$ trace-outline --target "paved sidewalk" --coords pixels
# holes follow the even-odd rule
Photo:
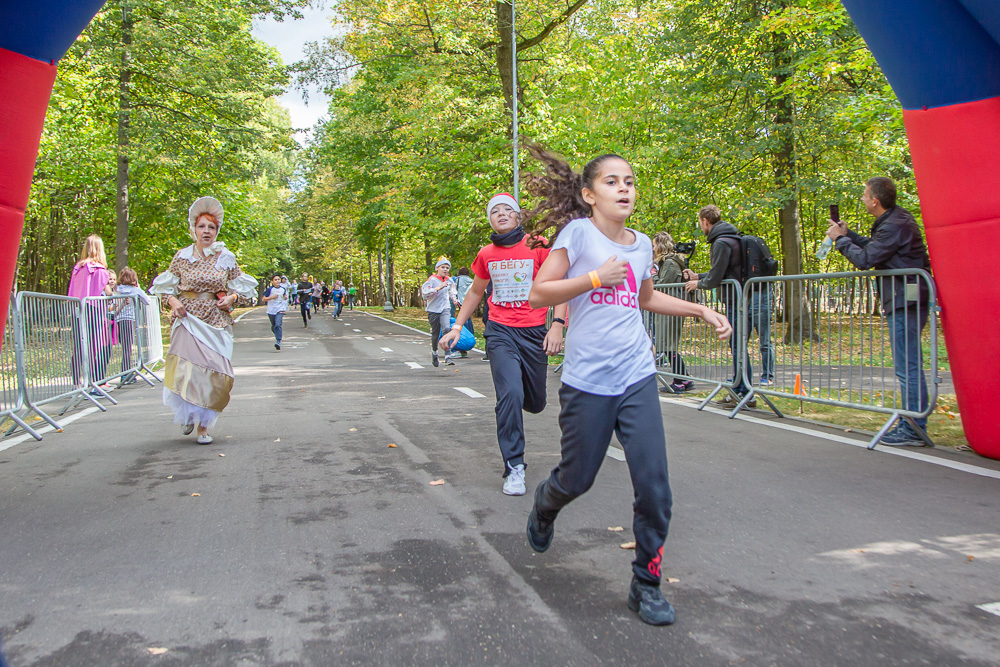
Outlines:
[[[530,551],[523,533],[531,498],[502,496],[489,365],[476,356],[434,369],[427,337],[356,311],[344,311],[342,322],[321,310],[306,329],[290,312],[281,352],[275,351],[262,308],[236,325],[236,387],[210,446],[199,446],[171,423],[157,388],[133,385],[115,393],[120,405],[79,419],[60,432],[0,451],[0,636],[11,667],[61,665],[575,665],[612,664],[726,665],[995,665],[1000,654],[1000,617],[976,606],[1000,601],[1000,474],[995,461],[937,451],[884,452],[768,425],[772,418],[730,420],[671,402],[663,403],[676,511],[664,554],[665,593],[678,609],[678,622],[670,628],[647,627],[624,605],[633,553],[619,547],[631,538],[631,488],[626,465],[612,448],[593,489],[559,516],[553,546],[545,555]],[[547,410],[526,417],[529,491],[558,460],[557,375],[551,375]],[[983,475],[935,465],[934,460],[977,467]]]

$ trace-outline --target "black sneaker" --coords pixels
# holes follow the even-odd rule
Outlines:
[[[675,623],[675,611],[671,604],[663,597],[659,587],[642,581],[634,575],[631,583],[627,603],[630,610],[636,611],[643,622],[656,626],[669,625]]]
[[[275,343],[274,347],[275,347],[276,350],[281,350],[280,343]]]
[[[554,522],[541,519],[538,514],[536,509],[543,482],[536,487],[533,506],[528,518],[526,530],[527,539],[532,549],[540,553],[545,552],[551,544],[554,533]]]
[[[439,367],[439,358],[437,354],[433,352],[432,357],[432,365],[435,367]]]

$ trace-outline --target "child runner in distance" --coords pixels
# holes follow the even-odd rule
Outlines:
[[[660,592],[662,551],[671,517],[671,499],[662,419],[655,376],[656,369],[640,309],[668,315],[699,317],[714,327],[720,339],[727,339],[733,331],[727,319],[714,310],[655,291],[651,280],[652,254],[650,238],[624,225],[634,209],[636,194],[633,171],[627,160],[613,154],[593,158],[578,175],[560,157],[534,146],[528,151],[546,167],[546,174],[529,176],[527,190],[543,202],[527,216],[536,233],[555,227],[549,256],[538,273],[528,301],[535,308],[568,302],[573,321],[567,337],[560,397],[561,461],[537,487],[527,526],[528,544],[541,553],[552,543],[555,518],[561,509],[590,488],[604,459],[614,431],[623,446],[634,490],[633,532],[637,544],[627,605],[647,624],[666,625],[674,622],[674,609]]]
[[[475,277],[450,332],[441,339],[441,348],[448,350],[458,341],[461,329],[475,311],[489,282],[493,281],[493,292],[489,300],[489,316],[484,332],[497,399],[496,407],[497,437],[504,463],[503,494],[525,495],[525,442],[522,409],[532,413],[540,413],[546,405],[546,382],[547,356],[559,353],[562,348],[562,330],[565,323],[566,305],[556,306],[554,323],[547,333],[545,327],[547,307],[532,307],[527,301],[534,279],[549,252],[547,248],[530,249],[520,219],[520,208],[513,196],[503,192],[492,198],[487,206],[487,217],[492,228],[491,243],[480,250],[471,267]]]
[[[270,322],[271,330],[275,337],[274,348],[279,351],[283,333],[283,316],[288,308],[287,294],[281,281],[282,277],[274,274],[271,281],[271,285],[267,287],[261,299],[266,303],[266,313]]]
[[[457,303],[457,295],[455,283],[449,279],[450,262],[447,258],[442,256],[435,265],[435,273],[430,276],[421,287],[421,294],[426,302],[425,309],[428,315],[431,331],[432,363],[433,367],[439,367],[438,346],[438,341],[441,334],[449,330],[450,320],[450,303]],[[454,362],[446,357],[446,364],[454,366]]]

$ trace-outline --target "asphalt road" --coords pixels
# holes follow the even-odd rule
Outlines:
[[[59,665],[580,665],[607,664],[718,665],[995,665],[1000,663],[1000,617],[978,606],[1000,601],[1000,464],[967,454],[922,450],[868,452],[852,434],[777,428],[773,416],[733,420],[680,403],[662,403],[676,507],[664,555],[665,593],[677,608],[678,622],[670,628],[647,627],[624,605],[633,553],[618,546],[631,540],[631,487],[626,465],[612,448],[594,487],[559,516],[553,547],[543,555],[529,550],[523,533],[531,498],[502,496],[489,367],[476,354],[454,366],[430,367],[428,337],[368,315],[347,311],[343,322],[319,312],[307,329],[289,313],[283,350],[275,352],[262,309],[236,325],[236,389],[209,446],[199,446],[172,424],[157,388],[132,385],[115,393],[120,405],[82,417],[41,441],[0,441],[0,521],[0,636],[11,667]],[[558,460],[557,375],[551,375],[547,411],[526,418],[529,491]]]

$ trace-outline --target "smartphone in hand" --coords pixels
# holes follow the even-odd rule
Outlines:
[[[839,205],[834,204],[829,206],[830,214],[830,219],[835,222],[840,222],[839,211]]]

